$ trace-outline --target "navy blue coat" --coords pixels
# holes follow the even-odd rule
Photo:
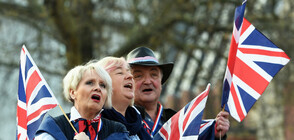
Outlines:
[[[40,134],[45,132],[48,133],[52,136],[57,140],[66,140],[64,139],[72,140],[74,136],[75,132],[74,131],[63,115],[62,115],[55,118],[54,118],[50,116],[46,117],[42,122],[39,128],[36,133],[36,137],[39,133]],[[101,140],[103,139],[108,140],[119,140],[124,139],[122,140],[127,140],[129,139],[129,135],[127,131],[125,126],[123,124],[113,121],[108,120],[103,118],[101,118],[103,123],[102,127],[98,134],[98,139]]]
[[[104,109],[104,111],[102,113],[102,117],[106,118],[110,120],[116,121],[121,123],[124,124],[129,132],[130,136],[135,135],[136,135],[142,140],[150,140],[152,139],[150,135],[147,131],[147,128],[145,127],[144,126],[141,115],[137,111],[135,108],[129,106],[126,111],[125,117],[114,109],[115,108],[109,109]]]

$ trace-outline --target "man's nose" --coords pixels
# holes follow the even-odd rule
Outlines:
[[[150,76],[145,76],[144,78],[144,82],[143,80],[144,84],[151,84],[152,82],[152,80]]]

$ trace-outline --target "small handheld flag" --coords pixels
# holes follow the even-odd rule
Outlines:
[[[166,140],[175,139],[198,139],[199,134],[200,126],[202,122],[203,111],[207,100],[210,87],[210,84],[208,84],[205,90],[199,95],[195,98],[177,113],[165,123],[159,131],[155,136],[154,138],[155,140],[162,139]]]
[[[279,48],[260,32],[250,23],[244,18],[243,19],[246,2],[245,0],[242,5],[236,8],[235,13],[235,19],[231,43],[226,71],[223,86],[222,107],[225,107],[225,111],[228,111],[233,118],[240,122],[245,118],[247,114],[254,104],[262,94],[270,82],[273,78],[279,71],[282,68],[290,61],[290,59],[283,50]]]
[[[25,140],[26,139],[33,139],[36,131],[38,128],[46,112],[55,107],[59,104],[52,92],[32,58],[25,46],[23,46],[21,50],[20,57],[19,83],[18,88],[17,116],[17,139]]]

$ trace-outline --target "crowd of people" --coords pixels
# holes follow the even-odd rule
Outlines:
[[[51,139],[49,140],[68,139],[83,140],[106,139],[110,140],[115,139],[149,140],[153,139],[165,122],[166,122],[177,112],[171,109],[164,108],[159,101],[163,84],[165,83],[172,72],[174,66],[172,62],[166,63],[160,63],[152,50],[146,47],[138,47],[131,51],[126,58],[120,57],[106,57],[100,60],[92,60],[86,64],[77,66],[71,69],[66,75],[63,80],[63,92],[66,99],[73,104],[70,113],[66,114],[69,119],[70,124],[64,115],[53,117],[49,116],[44,119],[36,133],[35,139]],[[229,129],[230,123],[228,119],[229,113],[222,110],[216,117],[213,131],[214,139],[226,139],[226,133]],[[199,139],[205,139],[200,134]]]

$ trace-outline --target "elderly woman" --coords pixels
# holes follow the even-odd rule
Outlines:
[[[102,113],[102,117],[112,120],[117,121],[125,125],[130,134],[130,139],[138,139],[145,140],[152,139],[148,132],[149,131],[142,121],[141,115],[139,113],[133,106],[134,98],[134,89],[133,85],[134,85],[133,77],[130,71],[129,65],[124,58],[106,57],[93,64],[101,66],[107,71],[112,79],[112,83],[113,91],[112,98],[113,109],[105,109]]]
[[[73,103],[73,107],[71,108],[71,112],[67,114],[78,133],[77,135],[72,128],[69,123],[63,115],[55,118],[49,116],[44,120],[36,133],[36,139],[80,139],[92,139],[90,140],[99,139],[118,139],[116,138],[128,139],[128,133],[125,126],[123,124],[113,121],[108,120],[101,117],[102,108],[111,108],[111,101],[112,85],[111,79],[106,71],[102,68],[98,66],[90,65],[86,65],[82,66],[77,66],[69,71],[63,80],[63,86],[65,98],[69,101]]]

